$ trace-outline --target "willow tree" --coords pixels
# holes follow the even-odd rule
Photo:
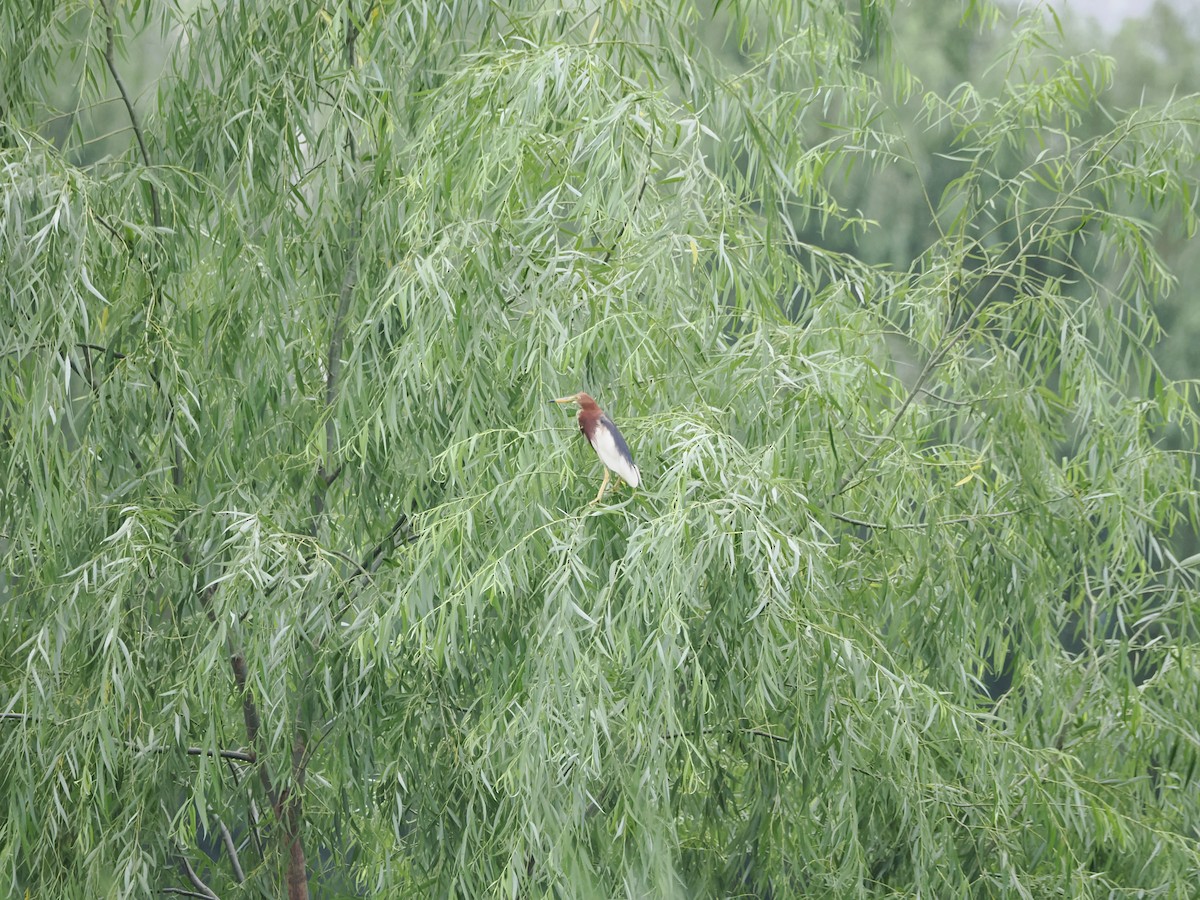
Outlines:
[[[1105,112],[1112,127],[1084,140],[1075,130],[1113,74],[1105,57],[1066,55],[1038,16],[1007,23],[982,2],[965,5],[961,37],[1001,28],[988,83],[927,87],[889,38],[907,9],[884,2],[721,3],[340,2],[172,3],[43,0],[1,7],[0,252],[6,291],[0,359],[0,646],[0,875],[27,896],[263,895],[482,896],[1095,896],[1155,890],[1182,897],[1200,869],[1195,560],[1177,560],[1171,536],[1198,518],[1192,457],[1161,442],[1195,447],[1194,392],[1156,369],[1154,301],[1171,286],[1143,212],[1171,207],[1192,228],[1196,104]],[[870,267],[822,237],[894,229],[843,204],[847,176],[926,187],[911,214],[932,237],[911,260]],[[640,464],[643,484],[589,505],[602,471],[568,415],[548,401],[583,388],[617,416]],[[936,158],[921,149],[931,134],[951,149]]]

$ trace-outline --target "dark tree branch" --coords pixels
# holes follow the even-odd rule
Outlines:
[[[288,845],[289,857],[287,873],[288,900],[306,900],[308,893],[307,868],[302,836],[303,798],[307,762],[306,758],[307,734],[301,724],[302,718],[299,714],[292,751],[292,772],[293,782],[288,793],[282,821],[285,839]]]
[[[248,685],[248,668],[244,654],[240,650],[231,654],[231,666],[233,670],[238,691],[242,698],[243,716],[248,742],[256,758],[258,757],[258,740],[261,727],[261,719],[251,690]],[[282,810],[279,796],[265,763],[259,762],[258,767],[259,778],[266,795],[277,817],[281,817]]]
[[[782,743],[790,743],[790,738],[772,733],[764,729],[756,728],[723,728],[714,726],[702,729],[699,733],[705,735],[735,732]],[[676,740],[682,737],[692,736],[685,732],[670,732],[663,736],[665,740]]]
[[[363,561],[360,568],[371,574],[375,573],[387,558],[388,553],[396,547],[414,542],[418,538],[406,513],[401,513],[385,538],[377,544]]]
[[[91,343],[86,343],[81,342],[76,344],[76,346],[84,349],[111,356],[118,360],[123,360],[127,357],[122,353],[105,346]]]
[[[253,764],[258,760],[256,754],[252,751],[221,749],[214,750],[198,747],[187,747],[184,752],[189,756],[206,756]],[[11,720],[24,721],[30,718],[27,714],[10,712],[0,713],[0,720]],[[145,748],[158,753],[166,753],[171,752],[172,748],[168,747]]]
[[[355,567],[358,571],[340,589],[337,596],[338,601],[345,601],[339,609],[335,618],[340,619],[349,610],[354,598],[346,599],[355,587],[357,579],[366,579],[368,583],[386,560],[393,549],[415,541],[418,537],[407,514],[401,513],[387,534],[360,563],[339,552],[336,555]]]
[[[212,900],[212,895],[179,888],[169,887],[159,889],[159,893],[186,897],[201,898],[204,900]]]
[[[186,754],[190,756],[207,756],[248,763],[257,763],[257,755],[251,751],[227,750],[223,749],[217,750],[212,750],[196,747],[187,747]],[[162,748],[164,753],[166,748]]]
[[[229,761],[252,764],[257,761],[256,755],[253,751],[221,749],[215,750],[193,746],[189,746],[183,749],[187,756],[198,757],[203,756],[217,758]],[[162,754],[173,752],[174,748],[165,746],[137,748],[131,741],[131,747],[142,752],[150,752]]]
[[[108,68],[115,82],[128,115],[144,165],[149,168],[151,163],[142,128],[130,95],[116,65],[115,56],[115,37],[113,23],[114,15],[111,5],[111,0],[100,0],[105,13],[106,43],[104,57]],[[157,189],[152,181],[147,181],[151,198],[153,223],[156,229],[161,227],[161,213]]]

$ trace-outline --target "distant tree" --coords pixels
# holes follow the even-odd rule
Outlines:
[[[1194,387],[1155,368],[1155,301],[1172,285],[1148,222],[1121,205],[1130,197],[1194,230],[1195,100],[1114,112],[1102,134],[1078,134],[1114,73],[1104,56],[1070,56],[1041,14],[1006,23],[984,2],[960,10],[993,56],[990,81],[926,83],[894,48],[911,9],[882,2],[717,3],[715,11],[665,2],[170,3],[38,0],[0,5],[0,265],[7,295],[0,338],[0,866],[15,896],[636,896],[1188,896],[1199,872],[1197,561],[1172,555],[1173,531],[1196,520]],[[644,481],[591,506],[601,467],[553,396],[591,391],[630,438]],[[903,183],[926,207],[912,222],[881,221],[844,201],[845,179],[862,171],[881,191]],[[912,228],[926,237],[904,253],[865,257],[856,244]],[[1159,443],[1165,427],[1180,429],[1185,451]],[[931,190],[938,159],[956,168]]]

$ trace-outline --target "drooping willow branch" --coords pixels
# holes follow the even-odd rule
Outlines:
[[[955,525],[975,523],[989,519],[1001,519],[1021,515],[1031,510],[1073,498],[1072,494],[1063,494],[1035,504],[1028,504],[1014,509],[957,516],[923,522],[895,523],[870,521],[839,513],[828,509],[824,510],[830,517],[841,522],[863,528],[880,531],[895,530],[927,530]]]
[[[971,333],[971,328],[989,305],[993,296],[1015,270],[1024,265],[1034,244],[1044,238],[1055,217],[1087,184],[1099,171],[1115,150],[1133,131],[1133,123],[1126,123],[1125,128],[1115,136],[1081,177],[1076,191],[1063,191],[1054,203],[1042,209],[1018,244],[1013,257],[1000,268],[987,291],[962,322],[939,342],[919,372],[916,380],[883,430],[874,439],[870,448],[850,473],[842,478],[832,496],[839,497],[859,483],[859,477],[893,433],[919,395],[925,392],[929,378],[947,357],[950,351]],[[963,295],[963,279],[961,271],[955,280],[954,293],[956,299]],[[963,229],[973,218],[962,215]],[[961,233],[958,240],[966,240],[966,235]],[[990,232],[982,236],[981,240],[991,236]]]
[[[638,210],[648,185],[653,153],[653,131],[648,131],[646,148],[647,159],[641,185],[633,206],[614,237],[611,245],[605,253],[602,259],[602,263],[608,263]]]
[[[101,0],[105,15],[106,42],[104,56],[107,67],[116,85],[127,113],[144,165],[149,168],[151,163],[142,127],[130,94],[121,76],[115,60],[115,35],[113,23],[114,15],[110,0]],[[153,223],[156,229],[162,227],[161,211],[157,188],[152,181],[147,181],[151,199]]]

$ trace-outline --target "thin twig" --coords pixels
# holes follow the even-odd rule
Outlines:
[[[970,407],[975,405],[975,401],[970,401],[954,400],[939,395],[923,387],[920,392],[939,402],[958,407]]]
[[[401,545],[415,542],[417,536],[406,513],[401,513],[385,538],[379,542],[359,567],[372,574],[376,572],[387,557],[387,552]]]
[[[246,879],[243,869],[241,865],[239,855],[231,834],[228,828],[218,816],[217,821],[219,830],[233,869],[236,880],[240,883],[244,883]]]
[[[756,728],[739,728],[733,729],[714,726],[701,729],[699,733],[704,735],[729,733],[735,731],[739,733],[783,743],[790,743],[790,738],[772,733],[764,729]],[[691,737],[688,732],[669,732],[662,737],[667,740],[674,740],[684,737]]]
[[[125,354],[102,345],[80,342],[75,345],[81,348],[92,350],[106,355],[110,355],[114,358],[120,360],[126,359]]]
[[[359,571],[345,583],[338,592],[337,600],[345,600],[355,585],[355,580],[362,578],[370,582],[373,576],[387,559],[391,550],[417,541],[417,535],[411,525],[411,521],[405,513],[401,513],[387,534],[359,564],[343,553],[335,551],[335,555],[352,565]],[[334,618],[340,620],[350,608],[353,602],[352,598],[342,604]]]
[[[1021,515],[1034,509],[1073,498],[1071,494],[1064,494],[1044,501],[1023,506],[1016,509],[959,516],[916,523],[886,523],[869,521],[827,510],[828,516],[845,523],[874,530],[925,530],[937,527],[973,523],[988,519],[1001,519]]]
[[[886,530],[890,527],[894,527],[886,523],[876,523],[858,519],[831,511],[827,511],[830,516],[835,519],[854,526],[862,527],[874,530]]]
[[[186,754],[190,756],[208,756],[228,760],[238,761],[252,764],[257,761],[257,755],[251,751],[229,750],[222,749],[218,750],[210,750],[198,747],[187,747]],[[166,752],[167,748],[161,748],[162,752]]]
[[[628,227],[632,219],[640,207],[641,202],[648,185],[653,149],[653,131],[649,131],[647,135],[647,162],[640,189],[628,216],[622,224],[614,238],[611,246],[605,253],[602,259],[602,263],[607,264]]]
[[[351,230],[346,268],[339,294],[339,304],[334,317],[327,356],[325,401],[326,427],[325,454],[317,472],[325,488],[330,485],[340,472],[342,467],[330,467],[336,439],[336,424],[333,413],[338,395],[341,360],[345,334],[345,323],[357,278],[358,244],[361,227],[362,206],[360,205]],[[324,508],[322,501],[314,511],[318,513]],[[319,504],[314,497],[314,508]]]
[[[181,854],[180,859],[183,868],[189,880],[197,890],[202,892],[198,895],[209,899],[210,900],[219,900],[218,896],[200,877],[195,871],[186,857]]]
[[[115,56],[115,37],[113,25],[114,16],[110,0],[100,0],[105,13],[106,45],[104,54],[106,63],[120,94],[128,115],[140,152],[144,165],[148,168],[152,167],[142,128],[130,95],[116,65]],[[157,189],[152,181],[147,181],[151,197],[153,222],[156,229],[161,227],[161,215]]]
[[[346,22],[345,55],[345,60],[348,71],[352,71],[356,66],[356,43],[359,31],[352,12],[352,4],[348,2],[345,10]],[[357,153],[356,142],[352,125],[348,123],[347,128],[347,150],[352,163],[357,160]]]
[[[257,804],[252,796],[248,797],[247,817],[248,823],[258,856],[261,858],[265,855],[265,847],[260,828],[261,822],[261,818]]]
[[[253,751],[239,750],[219,749],[215,750],[192,746],[184,748],[185,755],[196,757],[206,756],[225,760],[252,764],[257,761],[257,756]],[[176,749],[168,746],[144,747],[138,747],[134,742],[130,742],[130,748],[140,752],[148,752],[164,754],[172,752]]]

